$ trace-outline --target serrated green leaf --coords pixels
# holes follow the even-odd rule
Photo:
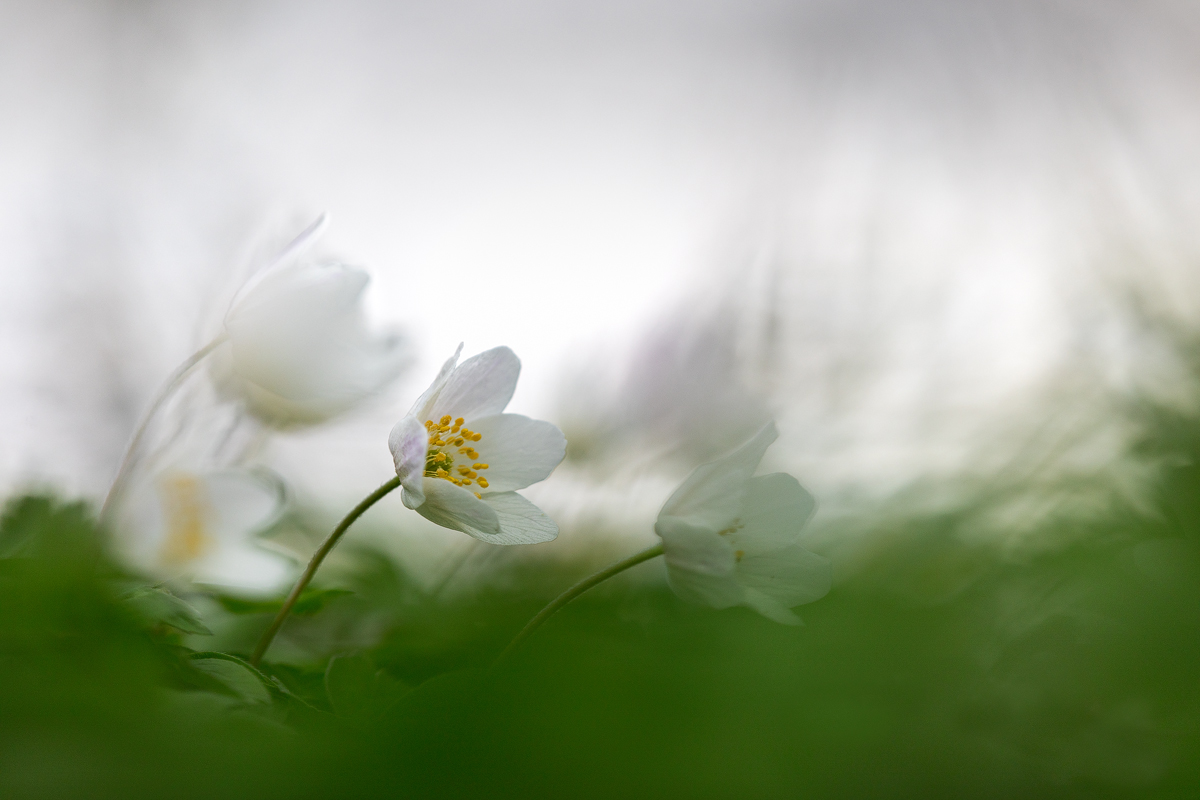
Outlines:
[[[122,598],[145,622],[152,624],[166,624],[188,634],[212,635],[212,631],[203,624],[200,613],[192,606],[163,588],[156,586],[138,587]]]
[[[266,704],[271,702],[271,695],[263,676],[247,663],[235,657],[220,653],[196,653],[191,656],[191,662],[193,667],[218,681],[237,697],[247,703]]]

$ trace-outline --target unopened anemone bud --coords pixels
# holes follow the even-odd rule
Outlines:
[[[213,353],[210,372],[220,394],[241,402],[249,413],[272,426],[293,427],[322,422],[348,410],[390,385],[412,361],[407,341],[394,332],[375,333],[368,326],[362,300],[370,278],[364,269],[333,262],[315,262],[304,257],[304,247],[291,247],[284,257],[250,280],[237,295],[224,320],[225,343]]]

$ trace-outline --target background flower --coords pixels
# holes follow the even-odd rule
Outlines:
[[[654,529],[662,539],[670,586],[681,598],[720,609],[743,604],[780,623],[799,624],[800,620],[789,608],[821,598],[830,590],[831,562],[796,543],[801,529],[815,511],[815,500],[792,476],[781,473],[752,477],[768,446],[778,437],[773,423],[767,424],[746,444],[719,460],[699,467],[671,496],[660,513]]]
[[[213,354],[211,373],[220,394],[241,401],[250,413],[271,425],[285,427],[319,423],[343,412],[392,383],[412,361],[405,339],[396,333],[375,333],[367,326],[362,299],[370,278],[364,269],[337,263],[312,261],[303,257],[323,227],[321,219],[264,271],[252,277],[234,299],[223,323],[229,342]]]
[[[276,522],[285,505],[284,485],[267,472],[235,469],[197,471],[172,466],[159,471],[136,486],[125,503],[115,532],[117,549],[126,562],[161,579],[185,579],[255,592],[279,589],[292,572],[288,561],[255,545],[254,536]]]

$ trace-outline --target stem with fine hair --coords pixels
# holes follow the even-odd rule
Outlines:
[[[498,665],[510,656],[539,627],[564,606],[598,584],[638,564],[663,554],[663,547],[660,543],[612,565],[579,582],[567,590],[544,608],[518,633],[492,665]]]
[[[313,556],[308,566],[289,595],[268,629],[263,633],[249,661],[256,668],[303,591],[310,582],[321,563],[351,525],[373,505],[400,485],[400,477],[394,477],[374,491],[347,514]]]
[[[179,365],[162,386],[143,415],[128,444],[117,472],[102,504],[99,516],[101,522],[107,521],[118,498],[150,424],[157,412],[200,362],[214,350],[227,340],[227,336],[222,333]]]

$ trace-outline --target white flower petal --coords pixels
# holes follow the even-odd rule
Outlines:
[[[794,544],[786,547],[753,555],[745,554],[737,564],[735,572],[737,580],[749,590],[758,591],[788,608],[817,600],[826,595],[831,588],[832,570],[830,560]]]
[[[355,313],[360,298],[370,280],[368,273],[361,268],[334,262],[319,263],[296,263],[275,271],[261,281],[232,307],[226,317],[226,325],[236,325],[263,320],[274,320],[293,324],[298,313],[314,314],[319,318]]]
[[[718,608],[725,608],[742,603],[743,590],[734,578],[735,557],[733,549],[727,541],[713,530],[696,526],[675,518],[660,518],[655,525],[655,531],[663,539],[664,559],[667,566],[669,583],[674,591],[685,600]]]
[[[744,604],[771,620],[782,624],[796,626],[803,624],[802,620],[784,604],[778,602],[766,594],[753,589],[746,589]]]
[[[237,302],[224,320],[228,343],[213,353],[209,370],[219,391],[227,397],[242,400],[251,413],[270,424],[286,426],[319,422],[346,410],[390,383],[409,364],[409,352],[401,337],[394,334],[376,334],[367,329],[361,299],[370,277],[359,268],[338,264],[295,263],[272,272]]]
[[[730,578],[721,578],[672,568],[668,563],[667,568],[668,583],[672,590],[678,597],[686,602],[718,609],[724,609],[742,604],[744,597],[744,589]]]
[[[413,509],[425,501],[423,486],[423,478],[428,450],[429,434],[422,423],[412,416],[406,416],[395,425],[389,435],[388,442],[398,476],[405,490],[406,506],[411,499]]]
[[[291,564],[281,556],[250,546],[222,548],[196,567],[194,577],[195,582],[264,594],[279,589],[288,583],[293,573]]]
[[[282,482],[268,474],[241,470],[224,470],[206,474],[203,478],[207,498],[209,535],[223,542],[241,543],[254,534],[267,528],[278,519],[284,508],[286,496]]]
[[[423,421],[431,418],[432,407],[456,366],[464,345],[460,343],[456,349],[454,355],[445,362],[429,388],[420,396],[410,411],[410,415],[418,417],[418,421]]]
[[[502,346],[486,351],[466,360],[453,371],[441,389],[428,405],[426,419],[438,420],[446,414],[454,418],[462,417],[472,420],[501,413],[513,395],[520,371],[520,361],[511,349]]]
[[[497,513],[490,505],[475,497],[473,493],[446,480],[435,478],[424,478],[423,485],[426,501],[414,510],[436,524],[480,538],[486,538],[500,533],[500,525]]]
[[[282,482],[266,473],[232,469],[203,473],[173,468],[162,471],[133,490],[128,498],[117,533],[117,545],[122,556],[149,573],[168,579],[186,577],[220,585],[257,591],[275,588],[290,575],[290,561],[255,547],[255,535],[275,522],[283,511],[286,495]]]
[[[815,498],[801,486],[793,476],[783,473],[775,473],[753,478],[748,482],[739,521],[742,527],[730,536],[736,548],[752,555],[795,544],[801,529],[811,517],[816,507]]]
[[[564,458],[566,441],[561,431],[551,423],[513,414],[499,414],[467,422],[468,427],[482,436],[478,446],[481,462],[488,463],[488,470],[478,472],[490,483],[483,493],[515,491],[545,479]]]
[[[484,494],[484,501],[496,511],[500,526],[500,533],[482,539],[490,543],[503,545],[533,544],[554,540],[559,534],[558,526],[535,505],[527,499],[513,491],[493,494]]]
[[[263,282],[296,264],[304,253],[310,250],[323,234],[328,225],[329,219],[327,214],[323,212],[310,225],[288,244],[273,255],[268,263],[253,271],[231,299],[227,316],[242,305],[243,300],[259,291],[258,288]]]
[[[672,517],[686,520],[698,526],[711,528],[715,531],[728,527],[740,514],[748,480],[752,477],[765,451],[777,436],[774,424],[769,422],[748,442],[722,459],[698,467],[671,496],[663,507],[659,518]]]

